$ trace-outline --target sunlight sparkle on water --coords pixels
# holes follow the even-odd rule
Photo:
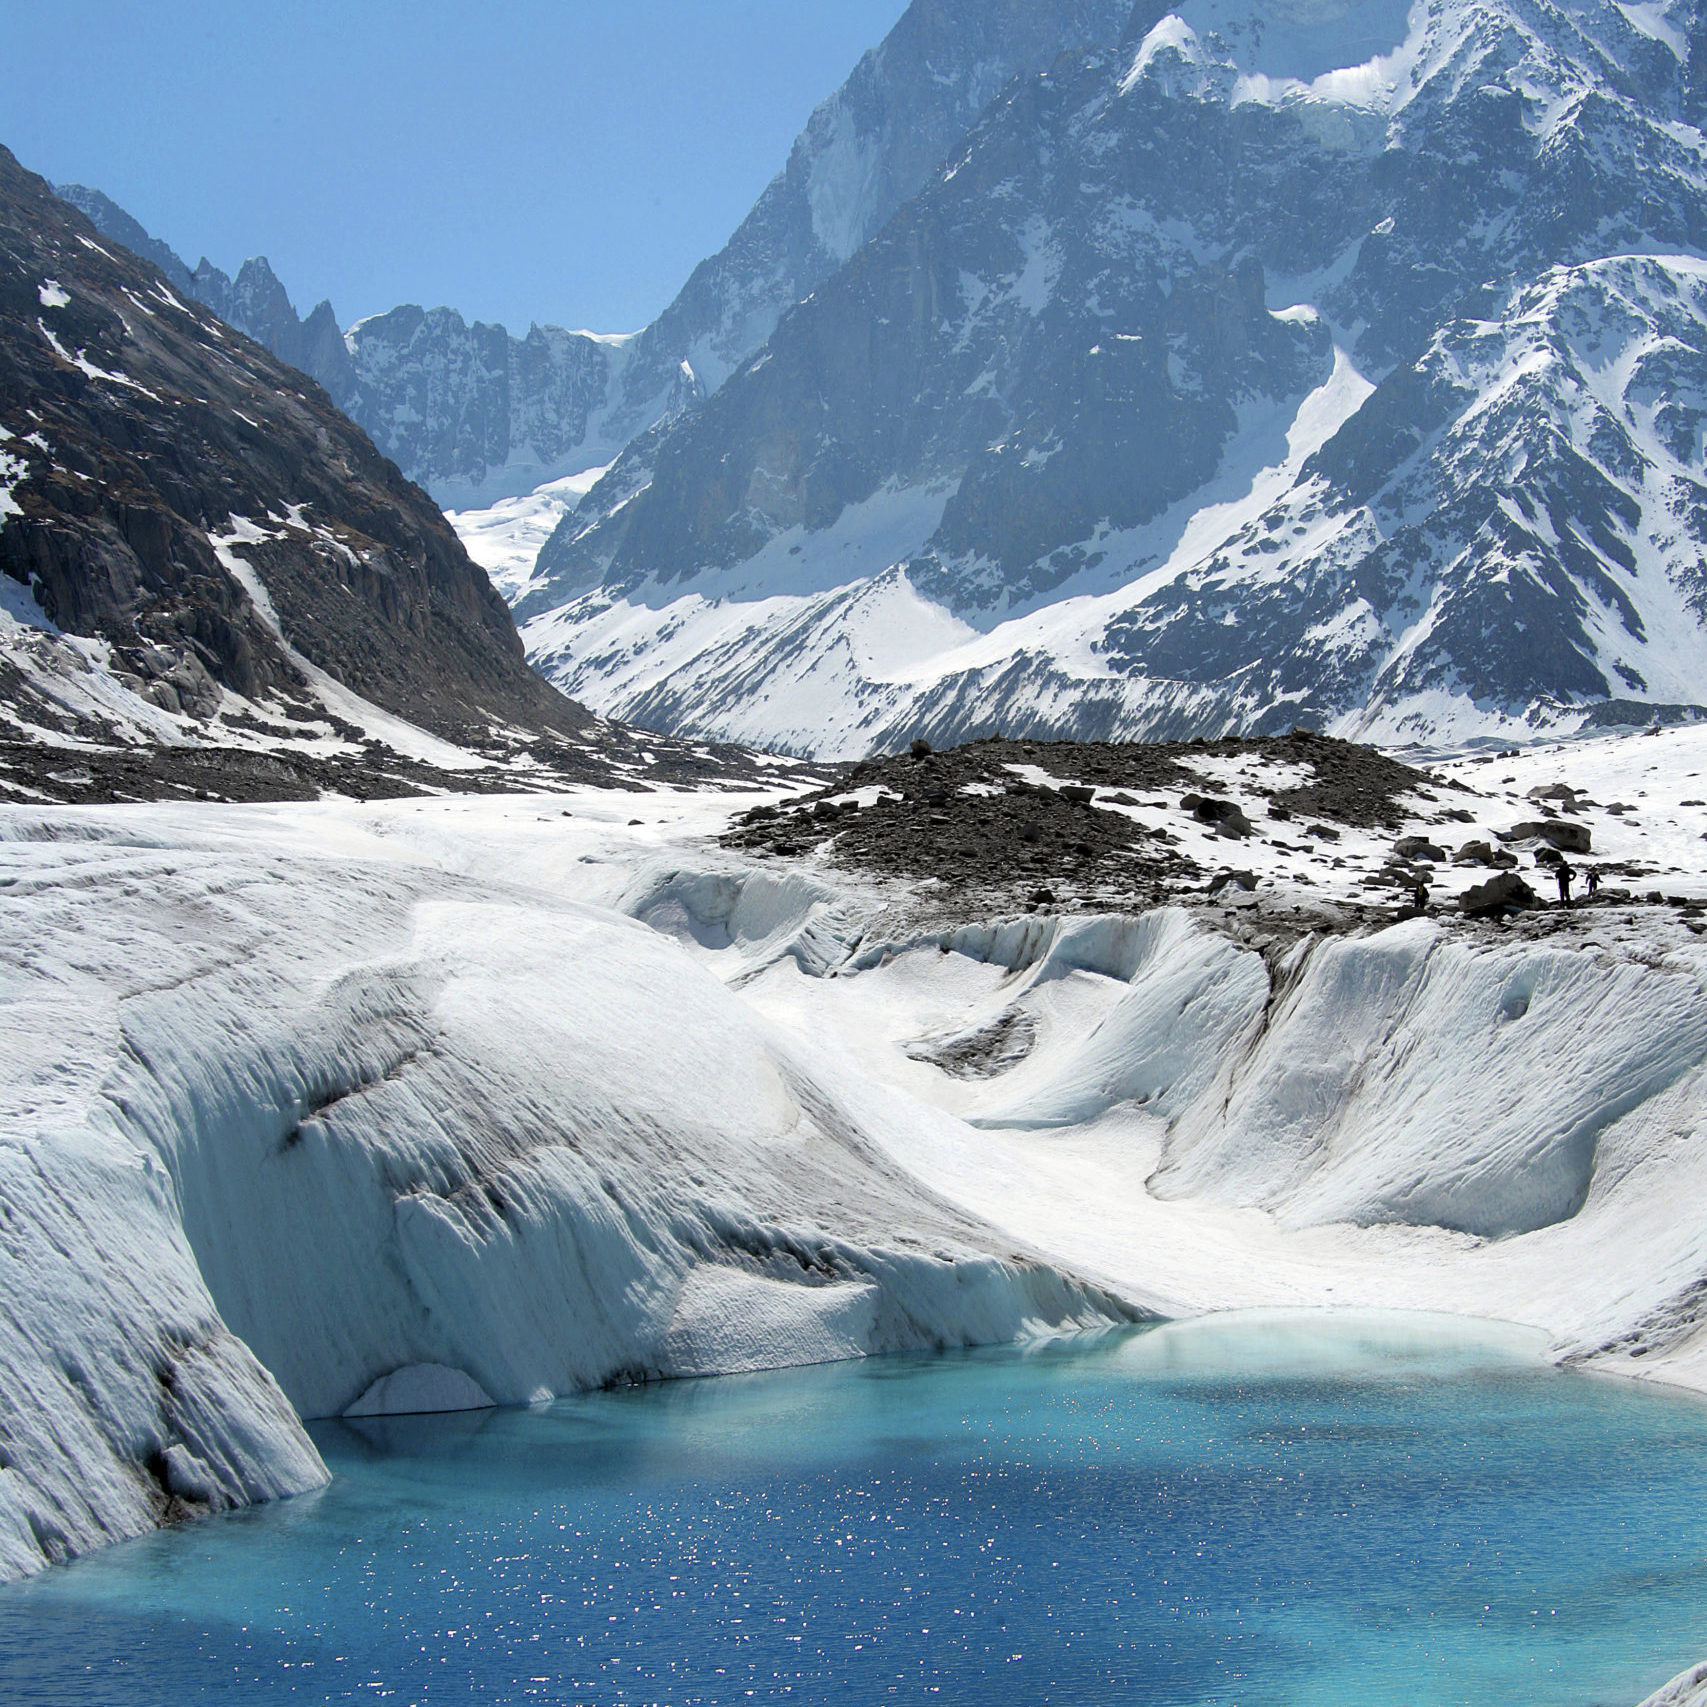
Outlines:
[[[337,1479],[323,1494],[128,1544],[0,1594],[0,1696],[17,1701],[167,1703],[209,1700],[659,1702],[1238,1703],[1242,1706],[1625,1703],[1707,1653],[1707,1407],[1692,1399],[1540,1368],[1522,1337],[1387,1317],[1340,1323],[1268,1316],[1011,1350],[894,1359],[593,1395],[540,1410],[319,1426],[317,1436]]]

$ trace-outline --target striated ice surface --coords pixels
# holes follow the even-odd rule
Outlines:
[[[1131,1308],[1053,1268],[913,1181],[874,1138],[874,1122],[907,1115],[818,1067],[664,935],[634,920],[501,875],[477,837],[459,850],[479,871],[384,847],[387,825],[354,838],[336,813],[263,809],[225,814],[12,812],[0,819],[0,1005],[7,1041],[0,1083],[0,1369],[0,1571],[13,1575],[192,1509],[218,1508],[314,1487],[325,1473],[297,1418],[524,1403],[615,1382],[990,1340],[1130,1319]]]
[[[1418,1310],[1511,1323],[1559,1360],[1707,1389],[1707,1235],[1695,1210],[1707,1188],[1707,941],[1653,908],[1639,925],[1609,907],[1556,936],[1455,932],[1436,921],[1264,943],[1181,906],[1132,917],[1031,915],[928,930],[827,865],[760,870],[707,844],[739,798],[588,794],[256,807],[10,808],[0,813],[0,1492],[0,1571],[13,1575],[185,1515],[304,1491],[326,1475],[300,1419],[519,1405],[602,1385],[1050,1335],[1137,1318],[1259,1308]],[[1682,736],[1583,750],[1589,769],[1688,786],[1697,743]]]

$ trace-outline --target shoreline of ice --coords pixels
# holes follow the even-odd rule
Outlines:
[[[10,1277],[0,1301],[0,1575],[13,1576],[161,1522],[316,1486],[325,1473],[298,1417],[530,1401],[615,1380],[705,1373],[1065,1331],[1137,1318],[1258,1309],[1434,1312],[1543,1334],[1552,1359],[1707,1392],[1707,1237],[1689,1213],[1707,1181],[1707,944],[1682,930],[1483,945],[1434,921],[1306,941],[1268,959],[1188,910],[995,921],[917,936],[886,935],[879,897],[822,869],[759,870],[707,840],[744,799],[590,793],[364,804],[0,809],[0,1250]]]

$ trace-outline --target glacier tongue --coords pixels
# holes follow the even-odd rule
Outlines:
[[[0,1575],[26,1571],[172,1516],[301,1491],[325,1476],[297,1417],[529,1400],[602,1383],[995,1339],[1130,1320],[1133,1310],[1100,1288],[1070,1279],[909,1178],[873,1135],[908,1107],[807,1061],[791,1040],[645,924],[559,894],[586,842],[553,811],[526,852],[529,880],[491,875],[503,843],[462,835],[441,802],[424,812],[356,821],[337,811],[10,813],[0,819],[0,980],[8,1045],[0,1081],[0,1242],[10,1270],[0,1314],[7,1408],[0,1426]]]
[[[905,898],[812,860],[766,870],[706,844],[746,799],[586,792],[572,796],[284,806],[0,809],[0,1248],[8,1267],[0,1308],[0,1576],[18,1573],[179,1516],[302,1491],[325,1476],[298,1418],[523,1403],[604,1382],[717,1372],[1098,1327],[1152,1313],[1305,1306],[1444,1312],[1540,1329],[1555,1357],[1707,1388],[1707,1239],[1693,1210],[1706,1183],[1707,948],[1687,919],[1594,908],[1558,937],[1418,921],[1365,935],[1288,936],[1173,906],[1144,913],[922,922],[926,891]],[[1553,766],[1683,792],[1704,745],[1691,734],[1509,759],[1514,787]]]

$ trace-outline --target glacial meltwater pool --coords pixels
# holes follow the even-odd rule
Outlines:
[[[407,1702],[748,1703],[1166,1704],[1626,1707],[1707,1650],[1707,1406],[1689,1397],[1538,1367],[1523,1336],[1411,1318],[1237,1317],[1034,1348],[889,1359],[600,1394],[540,1409],[316,1427],[336,1482],[321,1494],[133,1542],[0,1592],[0,1699],[10,1703]]]

